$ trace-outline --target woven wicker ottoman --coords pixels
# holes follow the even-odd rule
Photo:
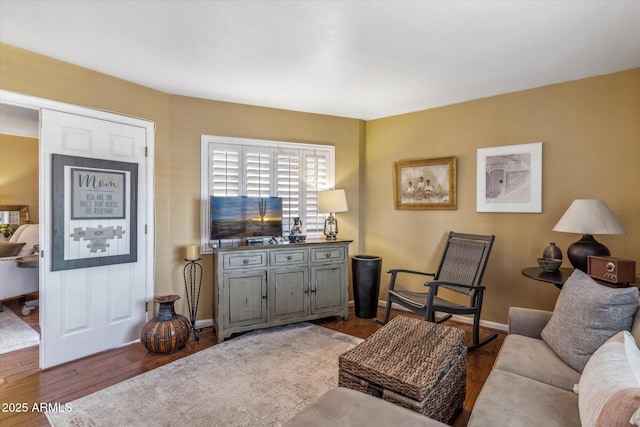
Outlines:
[[[398,315],[374,334],[354,348],[342,354],[339,358],[339,385],[373,395],[420,413],[444,423],[451,421],[463,404],[466,390],[466,348],[464,344],[465,332],[459,329]]]

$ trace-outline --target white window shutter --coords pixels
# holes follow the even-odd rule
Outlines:
[[[212,196],[240,196],[240,171],[240,162],[242,146],[228,145],[210,143],[209,158],[210,171],[209,194]]]
[[[270,197],[270,192],[272,175],[271,170],[271,149],[263,147],[245,146],[243,154],[245,165],[244,173],[246,189],[243,195],[250,197]]]
[[[201,219],[202,250],[208,253],[210,225],[209,196],[254,197],[278,197],[282,198],[283,214],[283,235],[287,235],[293,224],[293,218],[301,217],[305,232],[312,237],[319,237],[323,230],[325,213],[318,213],[318,191],[333,188],[334,182],[334,162],[335,150],[334,146],[283,142],[203,135],[202,140],[202,196]]]
[[[276,155],[277,161],[277,197],[283,198],[283,234],[287,234],[293,224],[292,218],[300,216],[300,210],[301,206],[300,197],[302,180],[300,158],[298,152],[286,150],[278,150]]]
[[[308,233],[319,233],[323,232],[325,215],[318,212],[318,192],[322,190],[329,189],[333,182],[329,177],[329,157],[326,153],[313,151],[304,153],[305,176],[305,184],[304,195],[306,210],[305,221],[306,219],[306,228]]]

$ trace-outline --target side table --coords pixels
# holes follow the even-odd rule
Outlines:
[[[564,267],[560,268],[557,272],[545,272],[542,268],[538,267],[530,267],[522,270],[521,272],[524,276],[534,280],[550,283],[554,284],[558,289],[562,289],[564,282],[570,277],[573,272],[574,268]]]

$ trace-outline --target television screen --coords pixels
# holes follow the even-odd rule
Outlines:
[[[270,198],[250,197],[221,197],[211,196],[210,201],[210,213],[211,231],[210,240],[261,237],[282,236],[282,199],[275,197]]]

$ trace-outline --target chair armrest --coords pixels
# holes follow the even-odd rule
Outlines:
[[[416,274],[420,275],[431,276],[431,277],[435,276],[435,273],[431,273],[418,271],[405,269],[391,269],[386,271],[388,272],[386,273],[395,274],[401,273]]]
[[[541,333],[544,328],[550,319],[553,313],[549,311],[517,307],[509,307],[508,330],[509,334],[517,334],[534,338],[541,339]]]
[[[430,281],[432,282],[428,282],[424,283],[424,286],[435,288],[439,287],[440,286],[452,286],[469,289],[478,290],[482,290],[486,289],[486,287],[481,285],[468,285],[442,281]]]
[[[427,276],[435,276],[435,273],[430,273],[412,270],[404,269],[391,269],[386,272],[391,274],[388,290],[391,291],[395,289],[395,285],[396,279],[399,273],[403,273],[420,275]]]

